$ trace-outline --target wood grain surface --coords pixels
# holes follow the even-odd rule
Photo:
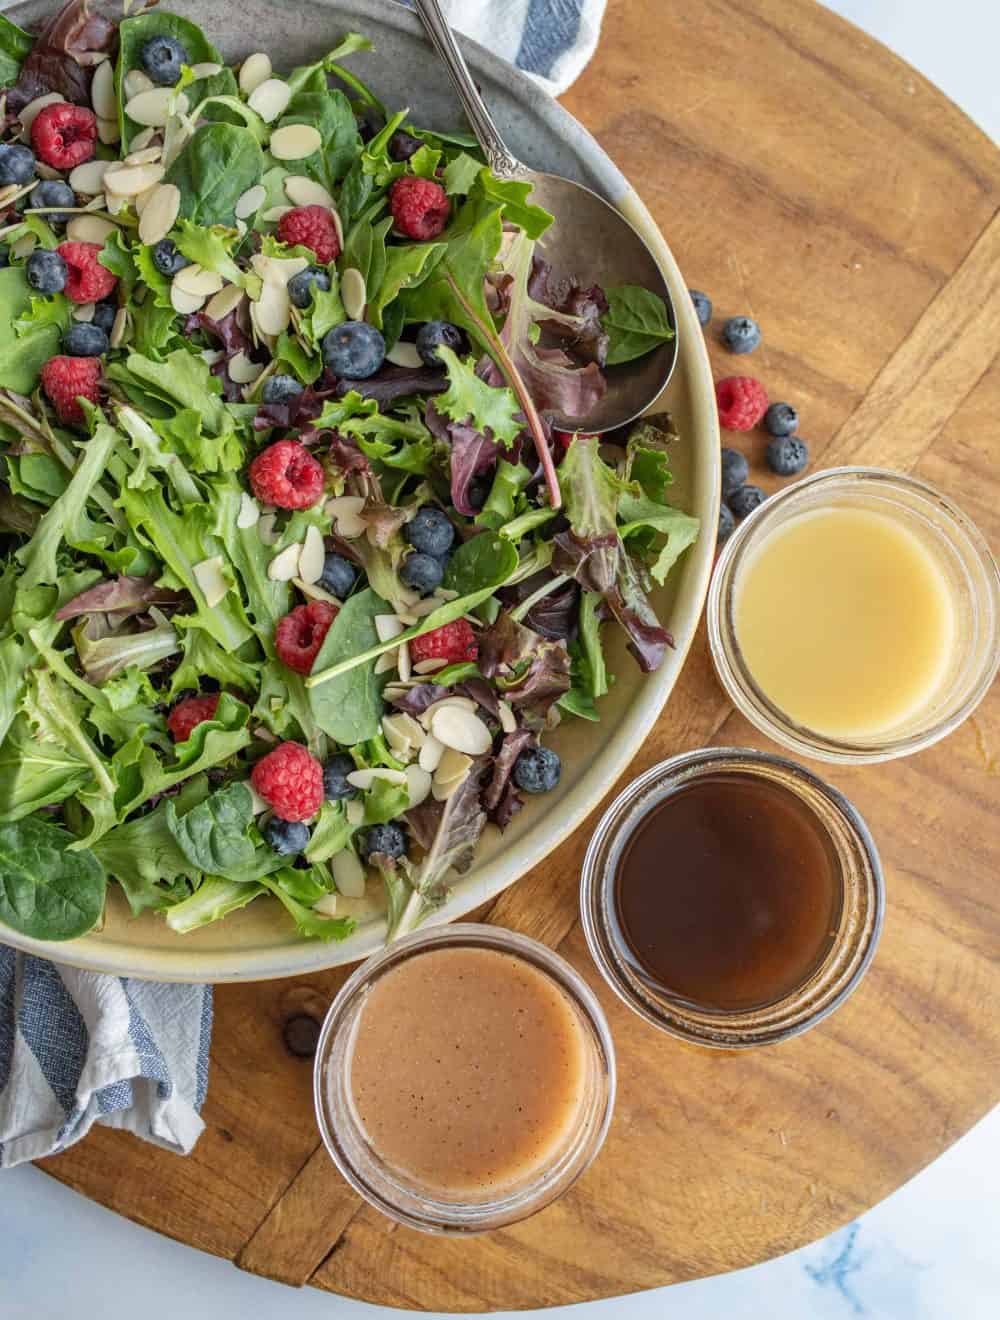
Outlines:
[[[620,1057],[619,1102],[607,1147],[566,1199],[525,1224],[475,1240],[434,1239],[393,1227],[346,1189],[319,1146],[311,1105],[311,1063],[286,1050],[282,1026],[295,1014],[322,1012],[346,971],[295,981],[219,988],[205,1135],[186,1161],[104,1128],[43,1167],[55,1177],[135,1220],[266,1276],[394,1306],[466,1311],[536,1307],[604,1297],[746,1266],[820,1237],[876,1203],[954,1142],[1000,1097],[1000,830],[1000,696],[995,690],[966,726],[932,750],[892,765],[824,771],[868,817],[886,867],[890,909],[875,967],[853,999],[810,1035],[749,1055],[699,1051],[658,1036],[599,986],[576,919],[579,864],[593,820],[495,903],[485,916],[558,946],[591,982],[607,1009]],[[690,284],[711,292],[718,317],[750,312],[764,325],[764,347],[738,364],[712,345],[718,375],[748,369],[765,380],[772,398],[795,400],[817,465],[854,460],[910,470],[953,496],[1000,545],[1000,157],[985,137],[914,70],[810,0],[610,0],[600,52],[565,100],[633,182],[661,226]],[[708,743],[763,746],[763,739],[731,710],[715,681],[702,631],[669,703],[628,777],[670,753]],[[763,437],[754,433],[744,446],[763,485]]]

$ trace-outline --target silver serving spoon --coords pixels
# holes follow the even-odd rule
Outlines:
[[[627,424],[648,409],[667,384],[677,358],[676,319],[669,289],[656,259],[635,229],[609,202],[579,183],[556,175],[531,170],[515,158],[505,144],[476,87],[438,0],[414,0],[415,8],[436,51],[446,65],[471,126],[493,172],[501,178],[529,181],[533,188],[531,199],[557,218],[545,237],[545,256],[557,274],[578,276],[586,286],[594,282],[604,287],[635,284],[661,296],[676,336],[653,352],[633,362],[606,368],[607,390],[601,402],[583,419],[557,415],[555,425],[571,430],[586,426],[587,433],[602,433]]]

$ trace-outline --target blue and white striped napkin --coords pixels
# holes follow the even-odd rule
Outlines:
[[[125,1130],[183,1155],[192,1149],[204,1126],[199,1114],[207,1085],[213,994],[210,986],[163,985],[79,971],[0,947],[0,1169],[59,1152],[85,1135],[95,1121]],[[526,72],[553,95],[564,91],[583,69],[596,48],[606,0],[442,0],[451,24]]]
[[[95,1121],[126,1130],[182,1155],[191,1151],[204,1126],[199,1114],[207,1086],[212,1013],[212,987],[158,984],[76,970],[0,946],[0,1169],[59,1152],[85,1135]]]

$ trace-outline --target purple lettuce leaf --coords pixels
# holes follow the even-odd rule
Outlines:
[[[549,640],[569,639],[576,635],[578,621],[580,588],[576,581],[569,581],[536,602],[525,615],[523,621],[527,627]],[[510,587],[502,589],[499,595],[503,604],[512,609],[523,602],[556,576],[550,569],[544,569]]]
[[[354,390],[365,399],[374,399],[382,409],[400,397],[441,393],[448,389],[448,379],[443,371],[426,367],[414,368],[391,365],[382,366],[375,375],[363,380],[344,378],[339,379],[333,391],[334,397],[343,398]]]
[[[145,612],[149,605],[178,606],[189,600],[187,593],[158,586],[155,578],[120,575],[116,579],[102,581],[68,601],[55,612],[55,619],[62,621],[93,613],[113,613],[127,615]]]
[[[630,556],[624,553],[620,557],[618,580],[615,586],[605,594],[605,602],[628,637],[628,648],[636,659],[641,670],[647,673],[655,671],[663,661],[667,647],[674,647],[673,637],[661,625],[646,595],[637,567]]]
[[[520,728],[505,735],[498,752],[494,758],[491,778],[483,793],[483,804],[492,819],[502,802],[509,786],[516,797],[516,789],[511,783],[511,776],[516,762],[522,751],[538,743],[535,734],[527,728]]]
[[[431,401],[427,407],[425,416],[428,427],[436,438],[449,445],[450,460],[451,500],[456,510],[465,516],[474,517],[478,511],[469,500],[469,487],[474,477],[488,471],[495,469],[502,447],[498,441],[467,424],[450,421],[441,414]]]

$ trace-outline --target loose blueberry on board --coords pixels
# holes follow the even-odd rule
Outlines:
[[[23,186],[28,183],[35,177],[36,163],[34,154],[28,146],[20,144],[0,145],[0,185],[6,186],[13,185]]]
[[[717,544],[721,544],[729,538],[735,530],[736,522],[732,512],[726,503],[721,503],[720,508],[719,519],[717,533]]]
[[[547,792],[554,788],[559,781],[561,770],[561,762],[557,753],[550,748],[540,747],[532,747],[524,750],[517,759],[512,773],[512,777],[517,787],[528,793],[535,794]]]
[[[151,38],[141,49],[140,58],[144,69],[153,82],[161,86],[173,86],[181,76],[182,66],[189,63],[188,53],[179,41],[169,36],[162,35]]]
[[[797,411],[793,406],[785,402],[776,402],[769,406],[764,418],[764,425],[766,429],[772,436],[781,437],[793,435],[799,427],[799,417]]]
[[[49,225],[64,225],[70,218],[66,212],[52,211],[48,208],[63,207],[75,208],[77,204],[75,194],[69,185],[59,180],[44,180],[37,185],[27,197],[26,211],[46,210],[44,218]]]
[[[454,541],[455,532],[452,524],[443,511],[432,506],[424,506],[418,510],[414,517],[403,529],[403,537],[415,550],[441,560],[448,555]]]
[[[432,368],[442,365],[437,351],[439,346],[444,345],[456,353],[461,353],[465,347],[466,341],[463,332],[454,324],[440,320],[426,322],[417,332],[416,341],[417,351],[425,365]]]
[[[366,860],[373,854],[382,854],[394,859],[403,856],[406,851],[406,837],[402,828],[394,822],[370,826],[361,836],[361,851]]]
[[[290,856],[300,854],[308,845],[310,837],[310,830],[304,823],[295,821],[286,821],[274,816],[264,826],[263,833],[265,840],[278,856]]]
[[[736,490],[745,483],[749,475],[749,465],[747,459],[741,452],[728,448],[721,448],[721,465],[722,495],[727,496]]]
[[[352,799],[357,797],[359,790],[347,781],[347,775],[354,772],[357,767],[351,757],[346,754],[338,754],[329,759],[323,767],[323,786],[326,799],[334,801]]]
[[[329,553],[325,556],[323,569],[317,585],[340,600],[344,600],[350,593],[358,578],[358,568],[340,554]]]
[[[766,450],[766,461],[769,468],[779,476],[787,477],[796,475],[804,470],[809,460],[808,448],[805,442],[794,436],[775,437],[768,444]]]
[[[745,518],[764,502],[767,494],[760,488],[753,485],[744,485],[728,496],[727,500],[729,507],[738,520]]]
[[[289,297],[293,305],[300,309],[307,309],[312,303],[315,290],[329,291],[331,287],[330,277],[326,271],[319,267],[310,267],[298,273],[288,282],[287,289]]]
[[[58,252],[41,249],[36,249],[27,259],[25,270],[29,285],[38,292],[44,294],[54,294],[62,291],[65,287],[68,276],[67,264]]]
[[[338,376],[350,379],[367,379],[376,373],[382,365],[385,357],[385,342],[380,332],[368,323],[360,321],[347,321],[329,330],[322,340],[323,359],[327,367]]]
[[[722,334],[722,339],[726,347],[735,354],[747,354],[753,352],[761,342],[761,332],[759,326],[751,317],[740,316],[727,319],[723,325]]]
[[[703,327],[711,321],[713,310],[712,302],[706,294],[698,290],[690,289],[689,293],[699,322]]]
[[[112,302],[98,302],[95,306],[93,319],[91,323],[104,331],[106,335],[110,336],[117,314],[117,305]]]
[[[399,571],[400,580],[406,586],[422,595],[427,595],[441,585],[444,573],[444,566],[440,560],[424,553],[414,552],[405,559]]]
[[[262,392],[262,399],[265,404],[286,404],[303,392],[304,386],[293,377],[285,374],[278,374],[268,378],[264,384]]]
[[[166,276],[172,276],[192,263],[177,248],[174,242],[169,239],[163,239],[154,245],[152,254],[154,264],[159,272]]]
[[[78,322],[70,326],[64,334],[62,342],[63,352],[74,357],[102,357],[110,350],[108,333],[94,323]]]

